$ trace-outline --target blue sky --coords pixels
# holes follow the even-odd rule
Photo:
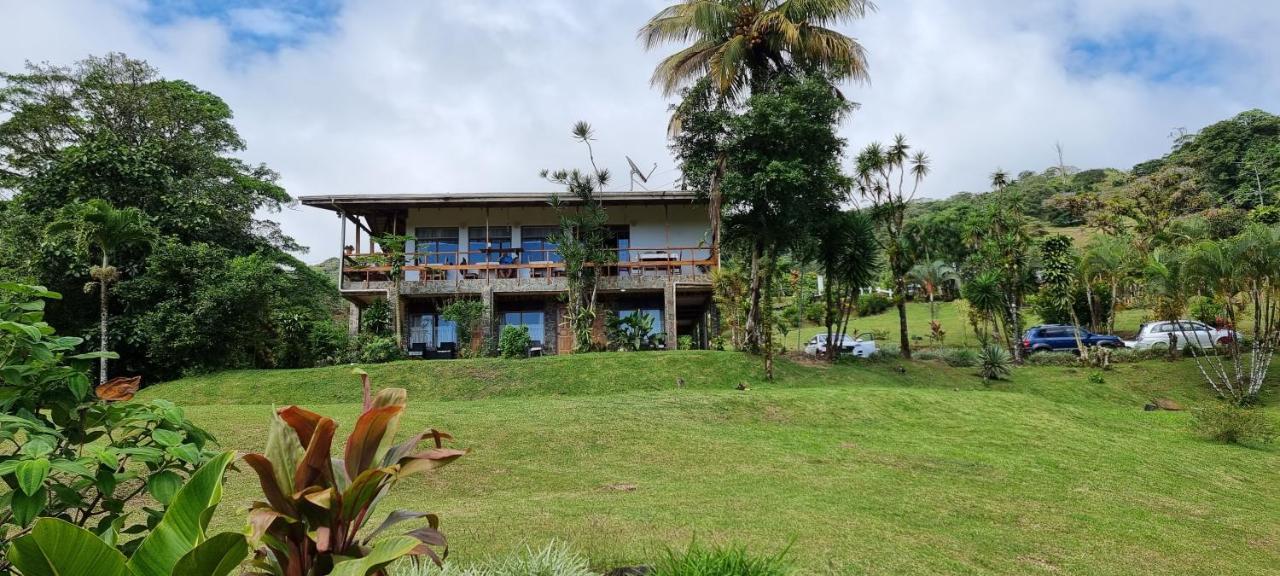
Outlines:
[[[235,123],[248,144],[244,159],[272,166],[291,195],[546,190],[540,169],[580,166],[586,158],[567,133],[573,122],[586,119],[596,127],[596,158],[619,174],[626,172],[626,155],[646,166],[656,163],[655,186],[673,185],[679,175],[666,147],[667,101],[647,83],[654,64],[674,47],[648,52],[634,39],[636,30],[665,0],[230,0],[47,0],[10,3],[0,24],[0,70],[17,70],[27,60],[68,63],[88,55],[118,50],[149,61],[169,77],[186,79],[223,97],[236,113]],[[1079,167],[1127,167],[1167,152],[1176,128],[1195,129],[1251,108],[1280,110],[1280,0],[884,0],[875,14],[840,28],[864,43],[870,55],[871,83],[845,87],[844,93],[862,105],[841,130],[853,148],[902,133],[934,159],[933,172],[921,191],[930,198],[983,189],[992,170],[1040,170],[1056,162],[1054,143],[1063,143],[1067,163]],[[336,222],[317,211],[296,207],[272,216],[313,251],[311,261],[332,255]]]

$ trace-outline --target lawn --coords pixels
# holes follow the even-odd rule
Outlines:
[[[411,406],[402,430],[434,426],[450,431],[475,452],[432,478],[409,480],[382,506],[439,512],[455,558],[465,561],[552,539],[566,540],[602,567],[646,562],[666,546],[683,546],[692,540],[743,543],[763,553],[791,546],[790,556],[805,572],[855,574],[1262,574],[1280,571],[1280,447],[1216,445],[1190,434],[1188,413],[1142,412],[1141,405],[1156,395],[1191,405],[1209,401],[1190,364],[1157,362],[1116,366],[1101,384],[1089,384],[1087,369],[1044,367],[1020,369],[1011,381],[986,386],[968,370],[938,364],[886,361],[829,367],[782,360],[776,384],[758,381],[759,360],[728,351],[569,355],[518,361],[401,362],[369,368],[376,385],[408,387]],[[148,387],[142,397],[172,399],[233,450],[261,450],[271,408],[293,402],[336,416],[347,431],[358,410],[359,387],[348,366],[308,370],[230,372]],[[239,529],[258,485],[248,474],[233,473],[215,525]]]
[[[935,302],[937,318],[946,332],[944,344],[948,347],[974,347],[978,345],[964,310],[965,301],[960,300],[953,302]],[[899,326],[896,308],[891,308],[882,314],[851,318],[849,331],[850,335],[871,332],[887,335],[886,341],[891,344],[897,344]],[[914,345],[918,347],[935,347],[936,343],[930,340],[930,315],[928,302],[909,302],[907,306],[908,330]],[[1150,319],[1150,311],[1143,309],[1118,310],[1115,324],[1116,332],[1123,337],[1131,337],[1136,334],[1141,323]],[[826,331],[825,326],[807,325],[799,329],[799,342],[803,343],[815,335]],[[785,337],[785,345],[789,350],[797,348],[797,331],[793,330]],[[1029,328],[1041,322],[1033,311],[1026,310],[1025,324]]]

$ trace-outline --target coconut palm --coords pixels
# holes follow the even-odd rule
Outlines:
[[[86,202],[67,217],[50,225],[49,230],[54,233],[69,231],[75,234],[77,242],[91,253],[96,250],[101,256],[100,265],[91,266],[90,275],[94,281],[86,285],[86,290],[97,289],[99,293],[100,313],[100,350],[104,355],[99,360],[99,382],[106,382],[108,374],[108,360],[105,356],[108,345],[109,319],[109,296],[110,286],[120,279],[120,271],[110,263],[119,250],[131,247],[149,245],[156,234],[143,213],[135,208],[118,209],[99,198]]]
[[[869,0],[684,0],[663,9],[641,28],[638,34],[648,50],[667,43],[688,44],[684,48],[664,59],[655,69],[651,82],[670,97],[682,87],[707,76],[721,95],[738,96],[746,89],[757,90],[773,75],[792,66],[798,66],[825,73],[837,80],[847,79],[864,80],[868,77],[865,49],[855,40],[827,27],[834,24],[861,18],[876,7]]]
[[[959,281],[959,275],[953,267],[940,260],[934,260],[919,263],[909,271],[908,278],[921,285],[928,298],[931,322],[937,320],[936,310],[935,297],[943,285],[949,282]]]

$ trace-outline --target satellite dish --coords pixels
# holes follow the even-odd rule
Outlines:
[[[656,161],[648,174],[643,173],[634,161],[628,155],[626,158],[630,168],[630,173],[631,191],[634,191],[637,178],[641,181],[641,187],[647,189],[642,185],[646,183],[657,167]]]

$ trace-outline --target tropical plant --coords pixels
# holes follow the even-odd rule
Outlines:
[[[532,343],[528,327],[521,325],[508,325],[503,327],[499,337],[498,348],[501,358],[513,359],[524,358],[528,356],[530,347]]]
[[[1012,374],[1010,356],[1003,348],[991,342],[983,342],[980,346],[978,353],[978,359],[979,373],[984,381],[1001,380]]]
[[[859,295],[861,289],[870,284],[880,267],[880,259],[874,239],[874,231],[868,218],[861,212],[835,210],[817,222],[815,241],[811,243],[814,258],[822,270],[826,281],[823,286],[824,320],[828,341],[826,345],[828,360],[835,361],[839,347],[834,342],[835,335],[846,333],[849,322],[854,313],[865,316],[864,298],[883,298],[876,295]],[[883,300],[885,307],[889,305],[888,300]]]
[[[929,260],[913,266],[907,275],[908,279],[919,284],[924,291],[928,299],[931,321],[937,321],[935,298],[947,283],[952,282],[959,283],[960,277],[955,268],[940,260]]]
[[[383,389],[369,399],[346,442],[342,460],[331,457],[336,425],[335,420],[293,405],[276,411],[268,431],[265,453],[245,455],[244,460],[257,473],[266,502],[255,502],[250,510],[251,543],[259,548],[251,565],[255,574],[291,576],[331,575],[344,576],[385,575],[385,566],[401,558],[425,556],[439,563],[447,553],[446,539],[439,531],[439,518],[431,513],[392,511],[378,527],[367,531],[374,507],[403,479],[440,468],[468,452],[442,446],[449,435],[433,429],[410,436],[398,445],[393,442],[408,396],[404,389]],[[400,535],[378,538],[393,526],[409,520],[425,520],[426,525]],[[426,438],[434,445],[423,452],[417,446]]]
[[[49,227],[50,233],[71,232],[74,236],[76,243],[89,252],[96,250],[100,256],[100,265],[92,266],[89,272],[94,281],[85,286],[86,290],[97,288],[99,295],[99,351],[105,353],[108,348],[109,293],[112,285],[121,278],[120,270],[111,264],[111,258],[117,251],[150,243],[156,235],[142,212],[135,208],[117,209],[102,199],[93,199],[71,209],[69,214]],[[99,383],[106,382],[108,375],[108,359],[104,356],[99,359]]]
[[[73,523],[57,518],[40,518],[30,532],[9,543],[7,560],[24,576],[225,576],[236,570],[248,555],[249,547],[244,534],[223,533],[210,537],[206,535],[207,526],[221,498],[223,477],[234,456],[234,452],[224,452],[198,469],[172,496],[172,502],[159,521],[151,528],[128,556],[113,546],[114,540],[108,540]]]
[[[639,35],[648,50],[667,43],[690,44],[659,62],[651,81],[668,96],[675,94],[681,86],[705,77],[710,79],[718,92],[725,95],[739,94],[745,89],[757,90],[774,76],[797,66],[839,79],[865,80],[867,76],[867,62],[864,49],[857,41],[826,27],[833,24],[863,17],[874,5],[866,0],[685,0],[663,9],[641,28]]]
[[[767,556],[758,556],[750,553],[745,546],[707,547],[695,542],[684,550],[668,549],[658,560],[650,573],[654,576],[699,576],[722,575],[747,576],[785,576],[791,573],[791,568],[787,558],[788,549],[784,549],[775,555]]]
[[[1190,249],[1183,264],[1185,279],[1194,286],[1223,302],[1226,320],[1230,326],[1241,326],[1241,316],[1252,320],[1251,346],[1246,350],[1240,338],[1229,338],[1224,344],[1228,351],[1226,357],[1197,353],[1193,348],[1192,353],[1203,377],[1222,398],[1238,405],[1248,405],[1257,401],[1265,383],[1276,348],[1280,345],[1280,227],[1252,224],[1238,236],[1225,240],[1200,242]]]
[[[0,548],[10,539],[27,534],[36,516],[47,516],[92,529],[102,540],[114,544],[123,536],[154,526],[185,478],[204,460],[203,449],[213,437],[186,420],[181,409],[162,399],[143,404],[128,402],[140,380],[118,378],[99,387],[95,396],[86,373],[89,362],[109,353],[73,354],[82,339],[58,335],[43,319],[44,301],[59,296],[40,287],[0,283],[0,415],[0,436],[10,448],[0,451],[0,479],[12,489],[0,502]],[[146,506],[140,499],[149,495],[160,507]],[[134,541],[123,544],[126,551],[138,543]],[[140,512],[131,523],[128,512]]]
[[[623,316],[610,312],[606,317],[606,333],[610,348],[619,351],[634,351],[652,347],[656,344],[656,335],[654,331],[655,317],[649,314],[638,312]]]
[[[361,331],[379,336],[391,336],[393,324],[391,317],[391,308],[386,298],[374,298],[360,313],[360,327]]]
[[[1027,294],[1034,289],[1035,280],[1033,262],[1033,224],[1021,211],[1022,202],[1017,192],[1011,191],[1008,176],[1001,169],[991,174],[994,193],[985,206],[981,217],[982,225],[973,231],[980,239],[977,243],[977,249],[970,257],[966,265],[972,278],[965,286],[964,291],[978,313],[986,317],[990,327],[996,330],[1015,363],[1021,363],[1023,352],[1020,342],[1023,329]]]
[[[455,323],[462,356],[467,357],[474,355],[476,340],[483,329],[488,317],[488,310],[483,301],[474,299],[461,299],[450,303],[441,309],[441,318]]]
[[[573,331],[575,350],[581,352],[591,351],[594,345],[592,334],[597,312],[598,281],[606,264],[616,259],[616,253],[607,248],[608,217],[603,205],[595,196],[610,182],[610,172],[596,168],[591,142],[595,139],[590,125],[584,122],[577,122],[572,129],[573,138],[586,146],[592,170],[588,172],[577,170],[542,171],[542,176],[555,184],[564,185],[576,204],[570,207],[563,204],[559,196],[553,196],[552,205],[560,215],[560,231],[552,238],[564,263],[567,291],[566,315]]]
[[[386,299],[390,312],[389,316],[392,323],[392,328],[391,332],[399,345],[403,347],[405,342],[404,328],[405,324],[400,296],[400,282],[403,278],[403,273],[407,258],[406,247],[415,239],[411,236],[392,233],[386,233],[377,237],[376,242],[381,248],[380,263],[388,268],[387,275]]]
[[[748,286],[748,279],[736,261],[727,260],[719,267],[712,270],[712,296],[719,316],[721,332],[728,331],[729,342],[733,349],[740,350],[745,347],[745,330],[747,310]]]
[[[877,240],[885,255],[893,286],[893,300],[899,314],[899,343],[901,357],[911,359],[910,337],[908,333],[906,303],[908,275],[912,267],[912,255],[905,227],[907,208],[914,199],[921,183],[930,172],[930,160],[923,151],[916,151],[913,155],[904,135],[898,134],[888,148],[877,142],[869,145],[858,155],[855,168],[856,189],[861,197],[870,203],[870,213],[878,229]]]
[[[1145,295],[1156,319],[1163,320],[1179,320],[1186,307],[1188,286],[1184,278],[1183,260],[1184,256],[1181,251],[1173,247],[1162,246],[1154,250],[1146,257],[1142,270],[1142,276]]]
[[[1079,327],[1080,323],[1075,311],[1075,285],[1078,278],[1077,268],[1079,263],[1078,258],[1073,249],[1071,239],[1059,233],[1042,241],[1040,246],[1041,258],[1040,274],[1041,284],[1039,298],[1055,308],[1067,310],[1073,327]],[[1088,362],[1089,352],[1083,343],[1079,329],[1072,329],[1080,358]]]
[[[1114,320],[1119,299],[1119,288],[1131,279],[1140,271],[1140,260],[1136,257],[1136,251],[1130,238],[1121,236],[1102,235],[1095,239],[1087,248],[1081,262],[1081,267],[1086,277],[1085,287],[1091,313],[1090,328],[1097,330],[1101,324],[1092,289],[1093,282],[1098,281],[1105,282],[1110,288],[1109,310],[1105,320],[1107,334],[1114,333]]]

